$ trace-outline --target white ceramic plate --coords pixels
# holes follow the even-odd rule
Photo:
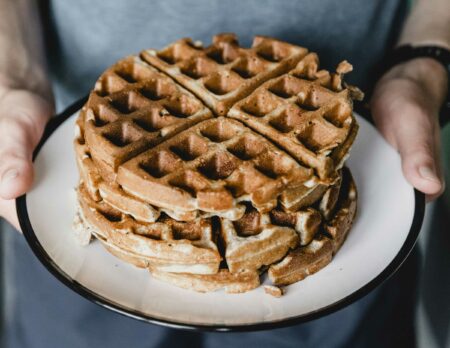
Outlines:
[[[33,189],[26,195],[17,199],[17,209],[22,229],[28,242],[36,255],[56,277],[79,294],[107,308],[138,319],[174,327],[219,330],[251,330],[278,327],[313,319],[343,307],[364,295],[394,273],[408,255],[416,240],[423,217],[424,197],[412,189],[402,175],[399,156],[382,138],[370,123],[358,116],[360,131],[348,162],[357,184],[359,194],[358,215],[346,242],[330,264],[315,274],[298,283],[288,286],[284,297],[276,298],[266,295],[261,287],[245,294],[233,295],[222,292],[203,294],[177,288],[151,278],[148,272],[124,263],[110,255],[97,241],[86,247],[79,246],[74,238],[71,227],[75,211],[75,188],[78,178],[72,143],[76,114],[83,101],[79,101],[53,121],[44,137],[35,159],[36,179]]]

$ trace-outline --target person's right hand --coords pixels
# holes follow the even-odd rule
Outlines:
[[[441,168],[440,147],[440,135],[438,119],[439,110],[445,99],[447,92],[447,73],[441,64],[429,58],[416,58],[393,67],[383,75],[376,85],[371,102],[372,114],[376,125],[387,141],[397,149],[402,161],[402,167],[405,178],[418,190],[425,193],[428,201],[435,199],[443,192],[445,185]]]
[[[53,106],[51,102],[36,93],[25,90],[5,88],[0,88],[0,217],[4,217],[8,221],[17,229],[20,230],[17,218],[14,199],[27,191],[32,186],[33,176],[32,154],[42,135],[46,124],[53,112]]]

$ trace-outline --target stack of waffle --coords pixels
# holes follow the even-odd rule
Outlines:
[[[318,56],[304,48],[266,37],[256,37],[251,48],[242,48],[233,34],[222,34],[214,37],[212,45],[205,47],[188,39],[182,39],[159,51],[147,50],[118,62],[100,77],[78,117],[75,145],[80,181],[77,189],[79,206],[76,218],[76,233],[81,243],[87,244],[94,236],[114,255],[139,267],[147,268],[154,277],[181,287],[201,291],[224,289],[228,292],[244,292],[259,286],[261,273],[266,271],[273,285],[280,286],[297,282],[328,264],[345,239],[356,213],[356,188],[350,172],[343,166],[359,128],[352,114],[352,100],[361,97],[359,90],[342,82],[342,75],[352,69],[350,64],[342,62],[334,73],[318,69]]]

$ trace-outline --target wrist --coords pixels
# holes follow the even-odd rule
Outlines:
[[[448,76],[447,72],[443,65],[434,59],[427,57],[419,57],[398,64],[391,69],[392,70],[397,69],[397,74],[401,74],[405,77],[409,78],[418,82],[426,82],[433,83],[445,90],[446,88]]]
[[[426,96],[436,107],[438,111],[445,101],[447,95],[448,83],[448,74],[445,68],[439,62],[432,58],[424,57],[418,57],[395,65],[384,74],[380,80],[380,83],[387,80],[396,79],[401,79],[408,80],[422,87],[423,91],[427,94]]]

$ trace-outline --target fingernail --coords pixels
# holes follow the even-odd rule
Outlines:
[[[9,169],[3,174],[1,180],[1,184],[4,185],[13,180],[19,176],[19,171],[16,169]]]
[[[423,166],[419,168],[419,173],[421,176],[423,178],[427,180],[428,180],[440,183],[440,181],[436,175],[434,171],[431,167],[425,166]]]

